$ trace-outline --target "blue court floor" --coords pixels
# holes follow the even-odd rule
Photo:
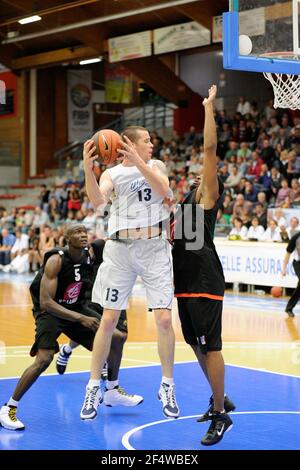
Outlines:
[[[176,420],[164,420],[161,410],[161,405],[156,396],[160,380],[160,368],[156,366],[123,368],[120,373],[120,384],[129,392],[144,395],[144,401],[140,406],[133,408],[116,407],[111,409],[101,404],[97,419],[89,422],[80,421],[79,414],[88,377],[88,373],[71,373],[64,376],[51,375],[41,377],[24,397],[19,408],[19,416],[26,426],[25,431],[15,432],[0,428],[0,450],[89,450],[123,450],[127,449],[146,450],[198,450],[208,451],[212,449],[235,450],[300,450],[300,378],[233,366],[226,366],[226,391],[237,407],[235,412],[231,413],[234,425],[219,444],[208,448],[201,445],[200,440],[207,430],[209,423],[196,423],[196,417],[206,410],[210,391],[197,364],[193,362],[175,365],[175,378],[177,386],[177,397],[181,410],[181,418]],[[9,398],[16,383],[16,379],[2,379],[0,383],[0,404]]]

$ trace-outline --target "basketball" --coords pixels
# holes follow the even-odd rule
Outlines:
[[[110,164],[116,161],[118,154],[117,149],[121,147],[121,138],[119,134],[113,130],[109,129],[104,129],[97,132],[91,137],[94,142],[96,147],[96,154],[100,156],[101,164]]]
[[[271,291],[271,295],[274,297],[280,297],[282,296],[282,292],[283,292],[282,288],[278,286],[273,286],[275,287],[272,287]]]

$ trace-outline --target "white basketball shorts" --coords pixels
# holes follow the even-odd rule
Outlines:
[[[168,241],[160,238],[151,238],[153,239],[130,240],[121,241],[117,240],[109,240],[106,242],[103,254],[103,261],[98,270],[92,293],[92,301],[100,304],[105,308],[119,310],[126,309],[128,304],[128,299],[131,293],[136,280],[137,276],[141,276],[145,286],[149,308],[154,309],[162,308],[171,309],[173,297],[172,263],[171,258],[170,246]]]

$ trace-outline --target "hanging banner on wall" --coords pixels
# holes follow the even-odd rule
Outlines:
[[[123,36],[108,39],[109,55],[109,62],[115,62],[119,61],[151,56],[152,53],[151,48],[151,31],[146,31]]]
[[[69,70],[68,73],[68,141],[73,142],[87,138],[93,131],[93,120],[92,97],[92,72],[88,70]]]
[[[109,103],[117,103],[128,104],[132,103],[133,99],[133,88],[134,78],[130,71],[126,68],[118,64],[113,64],[105,63],[105,101]]]
[[[161,28],[154,30],[154,53],[158,54],[197,47],[207,45],[211,43],[211,34],[210,30],[196,22],[190,22]]]
[[[8,118],[17,116],[17,76],[13,73],[9,71],[5,71],[0,74],[0,118]]]

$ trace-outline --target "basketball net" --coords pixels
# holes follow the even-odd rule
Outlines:
[[[272,85],[274,93],[274,108],[288,108],[293,110],[300,109],[300,75],[264,72],[263,75]],[[277,58],[286,58],[295,59],[299,60],[299,56],[291,52],[277,52],[273,53],[269,53],[261,55],[262,57]]]

